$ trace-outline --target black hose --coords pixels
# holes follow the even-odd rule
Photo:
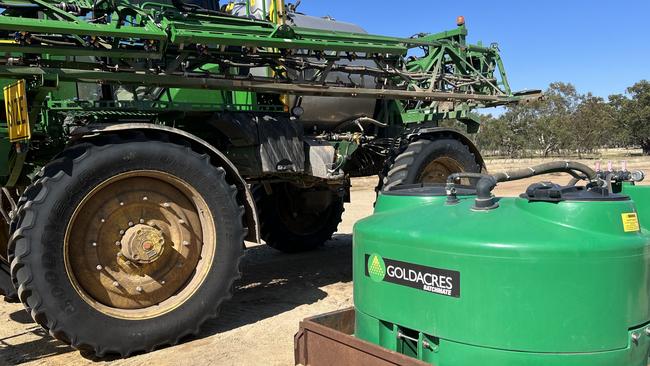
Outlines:
[[[351,124],[355,124],[360,127],[363,133],[363,127],[359,124],[364,123],[369,123],[377,126],[381,128],[386,128],[390,126],[377,120],[366,116],[361,117],[347,120],[337,125],[332,131],[339,131]]]
[[[32,35],[31,38],[36,41],[43,43],[54,45],[65,46],[76,46],[76,43],[53,40],[48,39],[37,36]]]
[[[98,7],[104,4],[108,0],[96,0],[93,5],[93,11],[96,11]]]
[[[582,163],[565,161],[567,162],[551,162],[523,169],[507,172],[494,174],[493,176],[498,182],[502,182],[523,179],[539,175],[562,172],[571,174],[575,171],[583,173],[589,180],[595,180],[597,177],[597,173],[592,169]]]
[[[205,15],[217,15],[221,16],[225,15],[223,12],[214,10],[206,9],[194,4],[189,4],[181,0],[172,0],[172,5],[182,12],[187,13],[191,13]],[[217,9],[220,8],[218,0],[217,2]]]
[[[499,182],[519,180],[539,175],[562,172],[571,174],[575,179],[584,178],[594,182],[597,178],[597,174],[594,170],[583,164],[575,162],[551,162],[523,169],[491,175],[476,173],[457,173],[453,174],[448,177],[448,185],[453,183],[460,178],[478,178],[479,180],[476,186],[477,196],[474,207],[475,210],[489,210],[498,207],[498,202],[491,193]],[[584,173],[585,177],[581,177],[576,172]]]
[[[7,9],[27,9],[42,8],[42,6],[38,4],[16,4],[0,2],[0,8]]]

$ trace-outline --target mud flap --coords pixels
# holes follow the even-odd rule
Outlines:
[[[4,295],[7,302],[17,302],[18,298],[16,290],[11,280],[8,266],[4,263],[0,262],[0,295]]]

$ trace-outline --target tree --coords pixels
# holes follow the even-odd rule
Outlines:
[[[476,138],[476,140],[482,150],[512,157],[520,157],[529,154],[540,154],[546,157],[555,154],[571,155],[576,154],[581,157],[584,153],[591,153],[601,148],[618,147],[641,146],[645,154],[650,154],[650,81],[641,81],[628,89],[626,95],[611,95],[607,101],[590,93],[586,94],[579,94],[572,84],[558,82],[550,84],[544,99],[533,103],[508,107],[507,111],[496,118],[487,117]]]
[[[491,116],[483,116],[483,123],[475,139],[478,146],[483,150],[490,153],[499,155],[514,156],[517,152],[521,150],[520,141],[518,141],[517,136],[507,123],[507,119],[502,116],[498,118],[495,118]]]
[[[573,85],[564,83],[552,83],[545,93],[546,99],[532,103],[512,106],[500,117],[488,121],[482,128],[477,139],[481,148],[490,151],[498,151],[510,157],[519,157],[533,153],[540,152],[546,157],[554,153],[558,153],[566,146],[570,135],[569,128],[572,117],[580,104],[581,98]]]
[[[617,112],[618,126],[625,131],[625,136],[629,144],[634,144],[641,147],[645,155],[650,155],[650,82],[646,80],[642,80],[631,87],[627,89],[627,96],[614,95],[610,97],[610,102]]]
[[[570,148],[571,140],[571,127],[576,113],[582,101],[582,97],[573,85],[569,83],[556,82],[551,84],[545,93],[545,99],[538,104],[534,124],[534,130],[538,143],[538,147],[542,152],[544,157],[548,157],[552,153],[560,153],[562,149]]]
[[[570,148],[580,156],[584,153],[588,153],[604,147],[616,146],[616,137],[612,134],[616,129],[614,108],[602,98],[594,96],[590,93],[583,97],[581,102],[574,114],[572,126],[569,126],[571,139]]]

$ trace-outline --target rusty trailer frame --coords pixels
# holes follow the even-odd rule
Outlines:
[[[307,366],[356,366],[360,365],[369,366],[432,366],[421,361],[381,347],[354,337],[355,312],[354,307],[309,318],[302,321],[299,330],[294,339],[295,364]]]

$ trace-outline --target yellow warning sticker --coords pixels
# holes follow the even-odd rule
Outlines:
[[[640,231],[640,226],[637,213],[625,213],[623,214],[622,215],[622,220],[625,233],[626,232],[636,232]]]

